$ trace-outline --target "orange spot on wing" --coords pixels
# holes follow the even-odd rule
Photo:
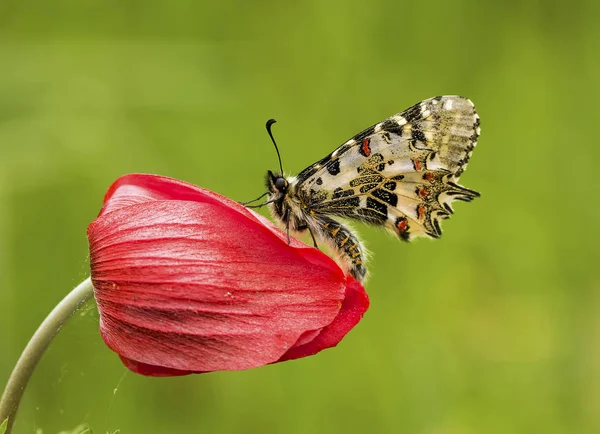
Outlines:
[[[402,220],[398,222],[397,227],[400,233],[405,232],[408,228],[408,224],[406,220]]]
[[[418,218],[421,220],[423,220],[425,216],[425,208],[423,204],[420,204],[417,209],[418,214]]]
[[[429,191],[427,188],[423,187],[419,187],[418,190],[418,196],[422,198],[424,198],[428,196],[430,192]]]
[[[422,170],[422,165],[421,163],[418,159],[414,158],[413,161],[415,169],[415,170],[419,171]]]
[[[423,179],[430,182],[434,179],[434,174],[432,172],[428,172],[423,175]]]
[[[371,154],[370,144],[370,140],[368,139],[364,139],[362,145],[362,150],[365,156],[369,157]]]

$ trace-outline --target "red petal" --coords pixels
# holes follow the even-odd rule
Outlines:
[[[277,237],[287,242],[287,235],[277,228],[271,221],[238,203],[214,192],[183,181],[163,176],[146,174],[128,174],[117,179],[109,188],[104,198],[104,206],[101,211],[100,216],[124,207],[150,201],[167,200],[174,200],[210,203],[238,211],[241,215],[254,220],[273,232]],[[313,248],[292,238],[291,243],[292,247],[312,249]],[[328,256],[323,254],[323,258],[335,264]]]
[[[139,374],[147,376],[161,377],[174,376],[182,376],[201,372],[187,371],[180,370],[159,366],[151,365],[129,359],[123,356],[119,356],[125,366],[132,371]]]
[[[100,216],[89,228],[92,274],[101,315],[101,330],[106,343],[122,356],[132,370],[152,375],[179,375],[183,373],[224,369],[243,369],[278,361],[290,347],[308,339],[298,340],[309,330],[320,330],[338,317],[339,307],[344,298],[345,278],[337,265],[323,253],[296,241],[290,246],[283,240],[284,235],[261,217],[232,201],[184,182],[148,175],[131,175],[119,179],[107,193],[105,206]],[[322,333],[302,346],[313,345],[307,352],[318,352],[313,348],[333,346],[348,331],[336,326],[332,335]]]
[[[297,342],[295,346],[285,353],[279,361],[290,360],[313,355],[325,349],[336,346],[342,339],[362,318],[369,306],[369,300],[363,286],[354,279],[350,278],[346,289],[345,298],[338,314],[331,324],[323,328],[317,336],[307,343],[301,342]]]

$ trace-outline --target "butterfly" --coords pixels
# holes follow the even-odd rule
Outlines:
[[[279,152],[271,131],[272,119],[267,122],[267,130],[276,148],[281,170],[280,174],[267,171],[266,186],[269,191],[256,200],[268,195],[268,200],[259,206],[268,205],[273,218],[284,224],[288,234],[310,232],[316,248],[318,240],[327,244],[345,270],[362,283],[366,277],[365,249],[358,236],[337,218],[355,220],[387,229],[403,240],[408,241],[420,236],[439,238],[442,233],[439,221],[450,217],[453,212],[451,205],[454,200],[471,201],[480,194],[458,184],[459,178],[465,169],[480,134],[480,119],[471,100],[457,96],[437,96],[423,101],[364,130],[348,140],[324,158],[300,172],[297,176],[284,177]]]

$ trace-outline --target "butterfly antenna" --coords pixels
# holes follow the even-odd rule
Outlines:
[[[283,177],[283,173],[282,162],[279,150],[277,146],[271,130],[272,125],[277,122],[276,121],[275,119],[269,119],[266,123],[266,128],[269,135],[275,147],[277,154],[281,172],[280,172]]]

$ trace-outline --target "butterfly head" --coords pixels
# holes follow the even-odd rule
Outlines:
[[[266,185],[268,189],[271,194],[279,194],[284,195],[288,192],[289,183],[283,176],[278,174],[274,174],[272,171],[268,171],[266,178]]]

